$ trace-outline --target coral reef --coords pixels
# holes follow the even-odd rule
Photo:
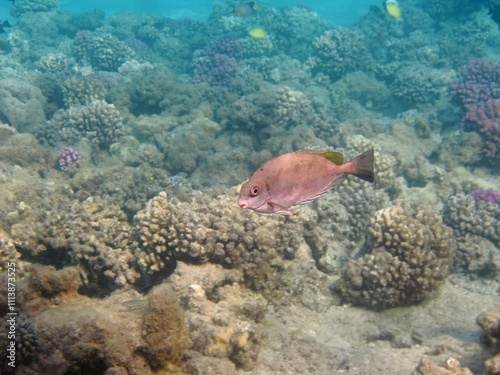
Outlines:
[[[0,343],[9,355],[10,353],[11,342],[15,343],[13,350],[15,360],[13,361],[17,366],[28,365],[33,362],[40,347],[40,342],[35,328],[30,320],[24,314],[20,314],[4,319],[0,324]],[[6,374],[12,374],[12,368],[7,365],[8,360],[3,360],[0,363],[0,370]],[[10,327],[14,327],[15,339],[9,338]],[[10,324],[13,319],[14,324]]]
[[[321,72],[328,75],[332,80],[336,80],[340,78],[348,72],[359,70],[369,71],[371,59],[369,52],[364,43],[364,38],[359,32],[343,27],[339,27],[332,30],[328,30],[319,37],[314,40],[314,49],[312,55],[307,61],[307,65],[311,68],[313,72]]]
[[[440,70],[429,68],[423,65],[411,64],[413,65],[404,66],[397,70],[394,75],[394,81],[390,87],[392,94],[396,97],[400,99],[406,104],[411,106],[413,105],[434,102],[446,92],[451,77],[446,73]]]
[[[485,142],[484,153],[487,158],[500,158],[500,100],[498,97],[500,90],[500,64],[496,63],[489,63],[484,60],[480,59],[478,60],[471,60],[458,78],[451,83],[451,92],[455,97],[462,108],[464,113],[462,127],[467,131],[474,131],[480,133]]]
[[[238,41],[241,46],[242,54],[245,58],[254,57],[271,56],[274,48],[274,44],[270,38],[259,39],[255,39],[250,37],[246,37],[238,40]]]
[[[278,125],[286,128],[302,124],[314,113],[310,102],[304,93],[290,88],[285,86],[286,87],[279,88],[276,92],[276,97],[277,107],[276,111],[278,120]]]
[[[493,242],[496,246],[500,246],[500,206],[487,200],[479,199],[475,199],[474,197],[461,194],[450,196],[443,209],[443,221],[454,230],[458,236],[464,237],[470,234],[483,237]]]
[[[53,73],[66,72],[70,70],[74,65],[74,61],[65,55],[61,53],[50,53],[50,54],[42,56],[36,64],[37,69],[42,72],[47,73]]]
[[[78,169],[80,165],[81,155],[70,147],[61,148],[57,157],[57,164],[59,168],[63,171],[67,171],[70,169]]]
[[[13,79],[2,79],[0,82],[0,117],[5,122],[14,127],[20,132],[33,132],[42,127],[45,122],[44,106],[45,102],[43,95],[39,88],[32,85],[20,79]]]
[[[142,335],[143,339],[147,345],[145,356],[150,366],[154,369],[160,369],[165,367],[165,363],[179,363],[183,357],[184,353],[192,344],[186,331],[184,311],[180,305],[179,300],[173,288],[168,284],[164,284],[151,290],[148,297],[148,307],[144,317],[142,329]]]
[[[476,319],[477,324],[482,328],[482,341],[489,346],[493,347],[495,350],[495,355],[484,362],[485,372],[486,375],[495,375],[500,373],[500,310],[497,309],[480,314]]]
[[[87,105],[73,106],[65,110],[58,110],[47,124],[46,128],[40,132],[39,137],[43,142],[53,145],[63,142],[68,144],[72,144],[85,139],[97,145],[102,148],[107,148],[121,137],[123,132],[123,126],[120,114],[113,105],[101,100],[94,100]]]
[[[471,194],[472,198],[476,201],[483,201],[500,205],[500,192],[492,189],[478,189],[471,192]]]
[[[99,286],[102,292],[106,293],[114,289],[136,281],[138,275],[135,269],[134,257],[130,249],[131,229],[127,222],[124,212],[117,207],[99,198],[89,198],[81,203],[77,201],[65,202],[47,211],[33,224],[33,217],[12,226],[11,235],[13,242],[20,253],[28,258],[59,267],[70,265],[77,265],[81,271],[81,276],[85,278],[85,284],[90,287]]]
[[[450,228],[442,224],[440,216],[425,208],[411,206],[401,201],[397,201],[390,207],[377,211],[369,229],[370,237],[368,241],[369,253],[350,262],[342,272],[342,277],[334,286],[334,290],[338,292],[345,301],[375,309],[381,309],[418,303],[427,297],[429,293],[441,286],[448,275],[451,268],[456,246]]]
[[[451,357],[445,360],[444,367],[442,367],[436,364],[427,358],[423,358],[418,365],[416,369],[412,373],[412,375],[473,375],[472,371],[466,367],[462,367],[461,363],[456,359]]]
[[[53,11],[57,8],[58,4],[58,0],[16,0],[13,4],[9,11],[12,16],[17,18],[26,13],[45,12]]]
[[[62,86],[62,91],[64,98],[65,107],[83,105],[87,105],[96,100],[106,100],[106,91],[102,82],[91,76],[72,76],[65,80]]]
[[[124,43],[120,41],[114,36],[110,34],[87,31],[80,31],[75,37],[72,43],[72,52],[77,60],[83,60],[91,64],[95,70],[112,71],[117,71],[120,66],[125,62],[131,59],[134,55],[134,51]]]
[[[206,366],[207,359],[218,358],[221,363],[228,362],[234,364],[231,372],[235,372],[235,368],[242,368],[248,371],[254,367],[260,348],[262,334],[258,324],[264,318],[266,307],[265,302],[257,295],[245,288],[237,287],[244,281],[242,273],[236,270],[222,270],[221,266],[208,263],[192,268],[180,261],[178,267],[171,277],[173,286],[179,295],[181,300],[185,301],[187,326],[189,335],[193,344],[191,353],[193,357],[188,362],[188,368],[199,369]]]
[[[193,79],[195,83],[207,82],[210,86],[229,86],[235,78],[239,67],[237,60],[241,55],[241,46],[237,40],[228,38],[224,38],[215,43],[206,47],[196,53],[193,59]]]
[[[455,266],[471,275],[487,278],[494,279],[500,276],[500,255],[498,251],[500,244],[500,207],[497,203],[489,201],[491,194],[476,193],[480,198],[470,195],[458,194],[449,197],[443,208],[443,222],[453,229],[458,245]]]
[[[214,196],[207,194],[193,196],[189,202],[174,200],[168,202],[165,192],[161,194],[149,201],[145,210],[139,212],[134,219],[134,232],[139,244],[135,251],[135,256],[143,272],[150,274],[158,273],[168,265],[172,258],[200,262],[210,261],[243,270],[248,277],[255,278],[259,266],[277,257],[292,258],[302,241],[301,222],[273,216],[262,217],[258,222],[252,219],[252,214],[242,213],[234,202],[234,197],[226,195]]]
[[[50,309],[32,309],[30,319],[36,330],[37,345],[36,349],[37,363],[28,368],[21,364],[20,369],[37,370],[43,365],[41,372],[62,373],[82,372],[87,373],[125,373],[131,371],[149,375],[160,371],[167,374],[181,372],[180,359],[191,344],[187,334],[183,311],[178,298],[171,285],[166,283],[154,288],[140,301],[132,301],[143,307],[135,310],[126,310],[135,295],[120,293],[103,300],[98,300],[67,294],[63,294],[59,303],[52,305]]]
[[[357,249],[360,242],[364,240],[367,229],[374,212],[389,205],[389,197],[383,190],[377,189],[367,183],[349,179],[340,186],[331,194],[315,202],[314,205],[317,212],[317,220],[310,220],[315,224],[307,228],[305,239],[311,249],[318,266],[323,272],[334,272],[340,269],[348,260],[352,256],[351,252]]]

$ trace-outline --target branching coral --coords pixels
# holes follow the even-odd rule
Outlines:
[[[346,301],[376,309],[381,309],[418,303],[427,297],[430,292],[441,286],[449,273],[455,252],[455,245],[451,229],[441,223],[441,218],[436,213],[425,208],[413,207],[406,203],[399,201],[388,208],[377,211],[369,229],[371,235],[368,244],[370,253],[350,262],[343,271],[341,279],[334,287]]]

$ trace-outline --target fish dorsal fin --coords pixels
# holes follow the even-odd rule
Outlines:
[[[327,151],[323,151],[325,152],[320,152],[319,155],[327,159],[337,165],[341,165],[344,163],[344,159],[342,154],[339,152]]]

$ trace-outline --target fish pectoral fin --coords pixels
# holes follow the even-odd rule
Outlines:
[[[268,206],[269,205],[273,208],[273,212],[276,213],[283,215],[291,215],[292,213],[288,208],[273,202],[268,202]]]

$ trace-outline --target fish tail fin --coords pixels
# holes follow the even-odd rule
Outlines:
[[[359,155],[357,157],[350,161],[351,167],[352,165],[352,170],[351,174],[363,180],[373,183],[374,179],[373,165],[374,157],[374,150],[372,149],[366,151]]]

